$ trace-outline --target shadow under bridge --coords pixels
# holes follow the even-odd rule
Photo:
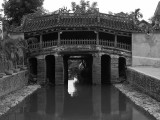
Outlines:
[[[77,83],[82,84],[92,84],[92,68],[93,58],[91,54],[68,54],[63,56],[64,58],[63,57],[64,63],[64,78],[65,84],[68,84],[68,80],[70,80],[76,78],[77,78]]]

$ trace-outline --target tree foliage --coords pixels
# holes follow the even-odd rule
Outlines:
[[[141,14],[139,7],[138,9],[134,9],[136,10],[129,13],[119,12],[121,13],[115,13],[114,15],[122,17],[128,17],[136,21],[140,21],[138,20],[141,19],[143,16],[142,12]]]
[[[45,0],[4,0],[4,3],[2,4],[4,11],[4,13],[7,18],[10,22],[10,24],[15,25],[20,25],[21,21],[21,20],[24,14],[25,15],[30,13],[34,13],[37,9],[38,8],[42,6],[43,5],[43,1]]]
[[[97,2],[93,2],[90,6],[90,2],[89,1],[81,0],[80,3],[81,4],[76,4],[76,2],[72,2],[71,4],[72,10],[74,13],[79,13],[83,14],[88,13],[98,13],[99,11],[97,7]]]

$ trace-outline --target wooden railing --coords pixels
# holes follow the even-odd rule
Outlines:
[[[69,39],[71,40],[61,40],[61,45],[96,45],[96,40],[88,40],[84,39],[86,40],[80,39],[82,40]]]
[[[87,39],[83,40],[83,39],[78,40],[72,39],[62,39],[64,40],[60,40],[60,42],[59,46],[70,45],[97,45],[97,41],[94,39],[89,40]],[[114,41],[106,40],[99,40],[99,45],[103,46],[104,47],[111,47],[121,49],[127,50],[131,51],[131,45],[130,45],[123,43],[117,43],[116,45]],[[41,44],[39,43],[31,44],[27,47],[31,50],[34,50],[42,48],[46,48],[54,46],[56,46],[54,47],[58,46],[58,40],[53,40],[55,41],[50,41],[44,42]]]
[[[40,48],[40,43],[32,43],[34,44],[30,44],[28,45],[28,49],[32,50],[36,50],[36,49]]]
[[[105,46],[114,47],[114,42],[113,41],[105,40],[100,40],[99,43],[99,45]]]
[[[42,48],[50,47],[58,45],[57,44],[57,40],[53,40],[55,41],[51,41],[43,42],[42,44]]]
[[[131,51],[131,46],[124,43],[117,43],[116,47],[122,49],[128,50]]]

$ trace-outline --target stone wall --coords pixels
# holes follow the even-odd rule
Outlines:
[[[160,100],[160,93],[159,95],[160,89],[160,80],[157,79],[148,75],[141,73],[130,68],[128,68],[127,71],[127,80],[131,85],[136,86],[136,87],[152,97],[158,100],[159,102]]]
[[[144,33],[133,33],[132,36],[132,66],[151,66],[160,67],[160,34],[156,33],[152,33],[148,34]]]
[[[13,73],[13,75],[4,76],[3,78],[0,78],[0,96],[2,96],[14,91],[26,85],[27,85],[28,81],[28,72],[26,71],[21,71],[17,73]]]

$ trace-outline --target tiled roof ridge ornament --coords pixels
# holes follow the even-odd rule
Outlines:
[[[134,20],[132,17],[112,15],[104,13],[100,13],[98,7],[96,12],[91,13],[93,12],[87,13],[89,12],[84,13],[82,12],[77,13],[73,13],[65,7],[54,12],[47,14],[36,14],[34,13],[23,16],[22,22],[21,26],[15,29],[15,31],[20,32],[28,32],[40,30],[47,29],[52,27],[61,26],[65,27],[65,24],[72,26],[75,26],[77,27],[86,25],[87,26],[93,26],[93,24],[98,25],[100,25],[101,22],[101,26],[105,26],[106,28],[118,30],[127,31],[134,32],[132,31],[142,32],[142,31],[137,24],[137,23],[135,24]],[[73,20],[75,17],[75,21]],[[84,20],[84,22],[81,21]],[[76,26],[78,24],[79,26]]]

